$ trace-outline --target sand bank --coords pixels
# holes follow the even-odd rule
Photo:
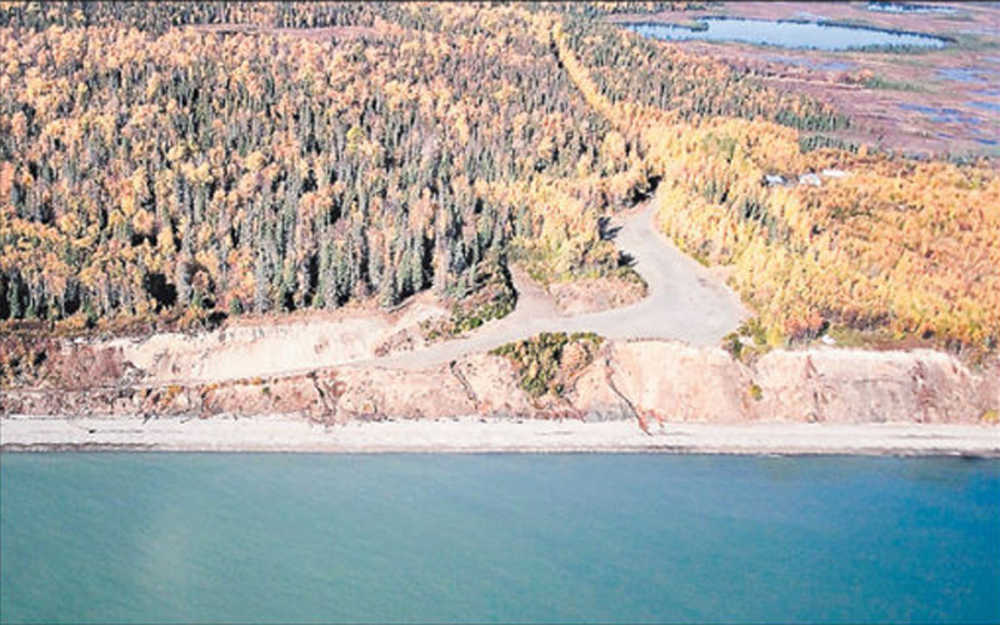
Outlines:
[[[372,453],[386,452],[441,453],[518,452],[558,453],[577,452],[637,452],[763,454],[960,455],[1000,458],[1000,428],[975,425],[936,425],[905,423],[853,424],[765,423],[741,424],[670,423],[643,433],[632,420],[604,422],[487,420],[478,418],[403,420],[325,426],[286,416],[196,419],[168,418],[67,418],[11,415],[0,420],[0,450],[115,450]]]

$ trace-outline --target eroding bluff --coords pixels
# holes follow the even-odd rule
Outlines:
[[[367,420],[468,416],[585,420],[636,419],[642,428],[655,421],[733,423],[758,421],[856,423],[888,422],[967,423],[995,422],[1000,405],[1000,363],[996,359],[974,368],[948,354],[931,350],[899,351],[870,351],[827,348],[771,351],[750,365],[734,360],[727,351],[659,340],[605,341],[590,363],[576,371],[558,394],[533,395],[521,387],[519,370],[506,357],[475,353],[439,366],[409,370],[373,365],[320,368],[306,372],[212,381],[162,383],[136,363],[127,360],[122,349],[65,342],[51,351],[43,374],[25,384],[0,390],[0,414],[42,415],[194,416],[288,414],[328,423]]]

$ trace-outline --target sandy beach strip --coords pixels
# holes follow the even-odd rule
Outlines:
[[[0,449],[6,451],[115,450],[257,452],[402,453],[474,453],[507,452],[551,453],[606,452],[765,454],[953,455],[1000,458],[1000,428],[994,426],[916,424],[912,423],[850,424],[765,423],[743,424],[666,423],[644,434],[633,421],[599,422],[483,419],[479,418],[405,420],[362,422],[326,426],[287,416],[188,418],[113,418],[91,417],[72,418],[10,415],[0,419]]]

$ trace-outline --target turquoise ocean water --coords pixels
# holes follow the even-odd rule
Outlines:
[[[23,622],[685,622],[1000,622],[1000,460],[813,457],[808,458],[642,455],[321,455],[67,453],[0,455],[0,622]]]

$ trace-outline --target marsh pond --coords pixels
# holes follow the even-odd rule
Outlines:
[[[918,33],[878,29],[819,22],[706,17],[698,19],[694,26],[660,23],[628,23],[623,25],[644,36],[664,40],[701,40],[721,42],[739,42],[800,49],[815,49],[831,51],[844,50],[899,48],[941,48],[949,43],[946,39]]]

